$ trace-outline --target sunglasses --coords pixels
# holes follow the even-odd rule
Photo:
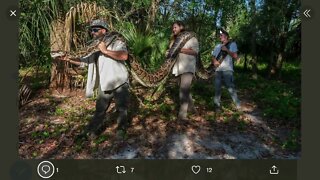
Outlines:
[[[93,28],[92,27],[91,32],[95,32],[96,33],[97,32],[102,28]]]

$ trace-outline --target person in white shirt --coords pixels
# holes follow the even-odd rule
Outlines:
[[[128,89],[129,87],[128,72],[124,63],[128,58],[128,54],[125,42],[119,39],[116,39],[107,47],[105,42],[101,42],[98,46],[100,51],[98,52],[79,59],[71,59],[67,57],[60,57],[60,60],[64,60],[80,66],[88,65],[88,74],[86,90],[86,96],[89,97],[93,95],[94,88],[98,88],[99,94],[96,103],[96,110],[93,118],[86,128],[85,133],[89,133],[94,135],[98,135],[98,132],[106,117],[106,112],[113,98],[115,98],[116,108],[119,114],[117,120],[118,126],[118,130],[126,130],[128,121],[127,118],[127,110],[129,97],[129,93]],[[102,20],[98,19],[92,21],[90,26],[91,28],[91,32],[94,38],[100,38],[106,35],[108,31],[108,24]]]
[[[237,52],[238,51],[236,43],[229,40],[229,34],[225,30],[221,29],[219,35],[221,43],[216,46],[212,52],[212,62],[216,68],[215,75],[215,94],[214,98],[215,110],[217,112],[221,111],[220,102],[221,97],[221,93],[222,79],[223,79],[228,90],[235,105],[238,110],[241,110],[240,102],[238,98],[234,83],[233,72],[234,72],[233,67],[233,59],[239,60]]]

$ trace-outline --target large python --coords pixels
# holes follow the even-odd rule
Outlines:
[[[146,87],[156,87],[163,83],[167,78],[172,68],[176,62],[177,58],[176,58],[181,49],[185,44],[189,40],[194,37],[195,37],[195,33],[187,31],[183,31],[185,32],[181,32],[174,42],[167,55],[165,61],[157,71],[153,73],[146,71],[134,57],[133,55],[129,54],[129,60],[127,66],[134,79],[138,81],[142,85]],[[77,58],[87,56],[94,53],[99,51],[98,45],[101,41],[105,42],[107,46],[116,40],[120,40],[124,41],[122,35],[116,32],[110,32],[102,38],[96,39],[91,42],[83,49],[73,52],[64,52],[60,51],[56,52],[51,52],[51,55],[53,58],[59,56],[66,55],[71,58]],[[205,80],[209,78],[208,72],[203,68],[202,62],[197,62],[197,75]],[[200,61],[200,59],[197,60]]]

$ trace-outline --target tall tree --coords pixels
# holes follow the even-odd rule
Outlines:
[[[262,9],[261,16],[261,22],[260,27],[262,34],[264,37],[263,44],[269,44],[269,55],[270,53],[268,64],[268,77],[275,77],[279,76],[281,71],[282,65],[286,57],[286,45],[289,39],[288,34],[293,24],[298,17],[298,10],[300,6],[300,2],[297,0],[282,1],[270,0],[264,2]]]
[[[256,43],[257,27],[256,23],[257,19],[256,10],[256,1],[254,0],[250,0],[249,5],[250,9],[251,25],[250,31],[251,33],[251,37],[250,42],[251,44],[250,49],[251,47],[252,61],[252,68],[253,78],[256,79],[257,79],[257,75],[258,71],[257,64],[258,63],[257,60]]]

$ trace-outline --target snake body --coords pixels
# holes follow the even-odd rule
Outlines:
[[[137,62],[135,58],[131,56],[129,59],[129,63],[131,68],[130,71],[134,78],[142,85],[146,87],[154,87],[158,86],[164,82],[170,73],[172,68],[176,62],[177,58],[176,58],[181,49],[185,44],[185,43],[196,35],[192,32],[188,32],[187,31],[180,33],[180,34],[176,39],[169,51],[165,61],[161,66],[156,72],[152,73],[147,72],[146,70],[142,68],[139,62]]]
[[[167,78],[170,73],[172,68],[177,60],[177,56],[181,49],[185,44],[189,40],[194,37],[195,37],[195,33],[186,31],[180,33],[169,50],[169,52],[164,63],[161,66],[156,72],[151,73],[145,70],[141,65],[134,57],[133,55],[129,54],[129,60],[127,66],[134,79],[138,81],[142,85],[146,87],[156,87],[163,83]],[[61,56],[62,54],[72,58],[77,58],[84,57],[99,51],[98,45],[101,41],[105,42],[107,46],[116,40],[125,41],[122,35],[116,32],[111,32],[102,38],[93,40],[83,49],[73,52],[51,52],[51,56],[54,57]],[[208,77],[207,73],[204,70],[202,63],[200,63],[201,67],[196,68],[203,73],[197,73],[198,77],[200,75],[201,78],[207,79]]]

